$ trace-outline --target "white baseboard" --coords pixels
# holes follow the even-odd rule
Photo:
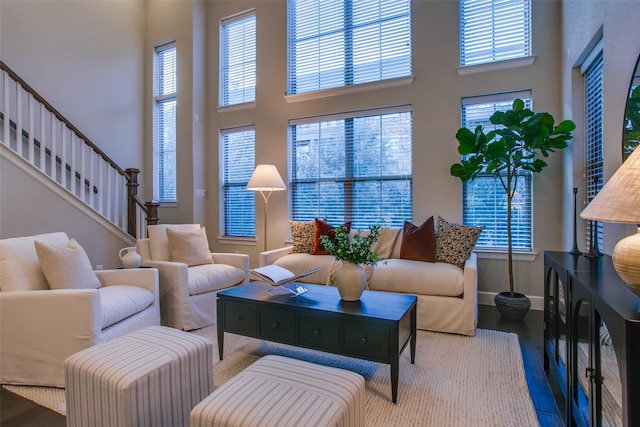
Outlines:
[[[478,305],[486,305],[495,306],[494,299],[497,293],[493,292],[478,292]],[[531,301],[531,310],[535,310],[544,311],[544,297],[536,296],[528,296]]]

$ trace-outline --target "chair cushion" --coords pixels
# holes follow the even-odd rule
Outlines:
[[[240,283],[244,281],[245,275],[243,270],[233,266],[225,264],[206,264],[188,268],[188,286],[190,295],[196,295],[224,289]]]
[[[36,240],[34,242],[36,251],[39,261],[40,267],[51,289],[96,289],[100,287],[101,283],[93,271],[91,263],[87,255],[82,247],[75,239],[71,239],[64,245],[52,245]]]
[[[2,291],[14,291],[45,290],[49,289],[46,279],[40,267],[38,258],[34,244],[35,240],[50,244],[65,245],[69,240],[68,236],[63,232],[57,232],[24,237],[11,238],[0,240],[0,287]]]
[[[446,263],[428,263],[420,261],[397,259],[389,259],[385,262],[380,262],[374,266],[370,284],[372,290],[415,294],[416,295],[443,296],[453,297],[462,295],[464,286],[464,279],[463,270],[453,265]]]
[[[151,305],[154,301],[154,295],[149,291],[140,287],[125,285],[114,285],[103,287],[99,289],[100,296],[102,329],[106,328],[139,312]]]
[[[200,229],[200,224],[163,224],[159,225],[150,225],[147,227],[150,244],[151,259],[155,261],[172,261],[172,257],[169,242],[167,235],[166,230],[169,227],[174,230],[186,232],[190,231],[192,232]]]
[[[172,259],[173,262],[185,263],[189,266],[194,266],[213,263],[211,252],[209,248],[205,227],[203,227],[195,231],[189,232],[178,231],[168,227],[166,231],[169,242]]]

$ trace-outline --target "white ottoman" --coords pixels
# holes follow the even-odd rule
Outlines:
[[[258,426],[262,427],[333,426],[364,426],[365,379],[360,375],[350,371],[316,364],[280,356],[267,355],[248,367],[208,396],[191,411],[191,427],[228,426],[245,427]]]
[[[67,426],[117,427],[132,426],[188,426],[190,412],[196,404],[213,391],[213,344],[208,340],[193,334],[162,326],[152,326],[80,351],[65,360],[65,371]]]

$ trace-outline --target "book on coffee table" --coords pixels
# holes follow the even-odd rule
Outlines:
[[[273,286],[278,286],[286,283],[291,282],[319,271],[319,268],[314,269],[297,275],[285,268],[273,264],[249,270],[255,275]]]

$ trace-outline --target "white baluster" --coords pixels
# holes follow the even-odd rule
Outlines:
[[[4,110],[4,137],[3,141],[6,146],[10,148],[10,95],[9,91],[10,81],[8,73],[3,72],[4,76],[3,80],[4,84]]]
[[[106,216],[103,208],[104,204],[105,190],[105,183],[103,167],[104,161],[99,155],[98,160],[98,173],[99,179],[98,184],[99,182],[98,191],[98,211],[104,216]]]
[[[22,89],[20,83],[16,83],[17,108],[16,115],[16,151],[21,157],[23,153],[22,134]]]
[[[28,121],[29,125],[28,136],[28,159],[31,164],[35,166],[34,139],[34,120],[33,95],[30,93],[28,93]]]
[[[46,139],[45,134],[46,130],[45,123],[46,110],[44,104],[40,104],[40,150],[39,152],[40,156],[39,167],[42,172],[46,174],[45,153],[46,155]]]
[[[53,180],[57,182],[57,164],[56,159],[57,155],[56,138],[56,121],[53,112],[50,113],[51,119],[51,152],[50,156],[51,172],[51,176]]]
[[[66,126],[63,122],[59,122],[61,123],[61,134],[62,134],[61,138],[62,146],[60,160],[61,168],[60,172],[61,176],[61,185],[66,189],[70,189],[67,185],[67,174],[66,170],[67,158],[67,130]]]

